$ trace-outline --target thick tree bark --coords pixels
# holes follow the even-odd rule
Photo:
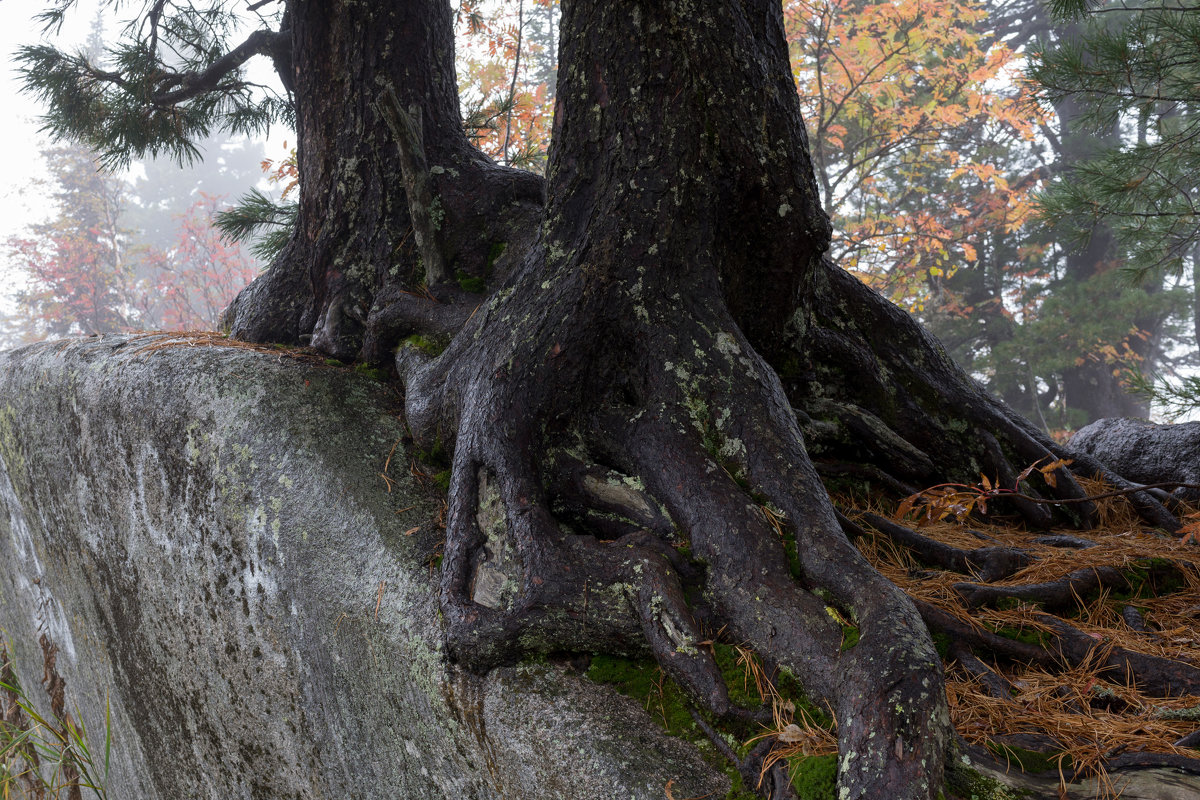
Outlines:
[[[839,722],[839,790],[843,797],[933,798],[939,793],[951,733],[940,663],[917,607],[851,545],[811,462],[797,417],[850,429],[835,446],[901,484],[950,473],[974,478],[982,468],[1011,477],[1014,467],[1058,451],[1032,427],[981,391],[910,318],[823,258],[830,234],[819,204],[777,0],[612,3],[584,0],[564,4],[555,128],[544,209],[541,179],[493,166],[466,145],[453,96],[453,51],[446,0],[291,5],[303,192],[298,231],[284,257],[233,308],[235,335],[291,341],[311,332],[314,347],[340,357],[382,358],[394,348],[413,436],[427,449],[444,442],[453,452],[441,599],[453,657],[477,669],[548,651],[651,653],[697,704],[720,716],[746,716],[731,703],[706,641],[719,628],[795,674],[813,700],[832,709]],[[487,297],[443,284],[416,293],[413,216],[421,217],[422,248],[441,247],[447,272],[488,279]],[[421,121],[422,136],[391,136],[376,87],[391,88],[400,113]],[[413,333],[438,336],[449,345],[438,355],[403,339]],[[416,141],[422,141],[431,200],[414,177]],[[798,558],[793,564],[765,509],[781,519]],[[860,637],[845,651],[837,619],[852,621]],[[1064,469],[1058,494],[1082,494]],[[486,269],[500,243],[509,245],[492,275]],[[1038,524],[1049,516],[1031,505],[1021,509]]]
[[[391,305],[403,291],[421,287],[424,277],[411,222],[410,198],[405,193],[403,150],[388,125],[380,102],[390,88],[402,109],[420,108],[423,156],[434,207],[417,209],[445,231],[439,242],[448,273],[483,278],[492,248],[507,241],[515,220],[526,221],[541,208],[542,184],[535,175],[497,167],[468,143],[459,114],[451,11],[445,0],[407,0],[308,2],[290,1],[283,24],[292,41],[286,81],[295,97],[300,196],[295,236],[269,270],[236,300],[225,317],[234,336],[253,341],[301,342],[309,337],[317,349],[347,360],[357,357],[366,342],[372,360],[382,357],[386,342],[410,333]]]
[[[793,412],[774,373],[759,354],[786,351],[782,331],[803,301],[828,240],[828,224],[819,206],[785,47],[780,7],[774,2],[624,5],[578,0],[564,8],[558,106],[544,232],[512,281],[481,308],[443,354],[431,362],[407,347],[398,361],[407,389],[409,421],[419,439],[455,441],[442,601],[455,656],[479,669],[533,651],[637,648],[642,640],[697,701],[720,714],[734,713],[699,628],[728,626],[731,634],[797,675],[814,699],[833,708],[840,722],[840,784],[850,797],[932,798],[938,791],[950,730],[937,657],[912,602],[870,568],[842,533],[824,489],[809,464]],[[803,567],[793,578],[783,546],[753,497],[764,497],[788,518]],[[861,639],[845,653],[828,607],[857,622]],[[706,611],[689,609],[683,593],[698,572]],[[681,564],[671,545],[687,542],[696,564]]]

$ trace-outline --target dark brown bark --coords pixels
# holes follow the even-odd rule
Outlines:
[[[812,464],[793,407],[805,407],[808,421],[849,431],[848,440],[829,443],[843,461],[870,464],[898,486],[988,470],[1009,481],[1021,465],[1061,450],[975,385],[909,317],[825,260],[829,224],[819,205],[777,0],[666,2],[575,1],[564,6],[555,128],[545,195],[540,179],[494,166],[466,146],[453,99],[453,52],[445,0],[290,5],[303,186],[298,233],[274,269],[244,294],[233,311],[234,332],[246,338],[294,340],[310,333],[314,347],[336,356],[382,359],[394,348],[413,436],[427,449],[444,442],[453,451],[441,593],[450,653],[478,671],[537,652],[651,653],[697,704],[722,717],[747,716],[731,704],[702,630],[720,630],[796,675],[813,701],[830,706],[839,722],[839,791],[852,797],[937,797],[951,735],[940,663],[921,615],[936,626],[961,624],[916,606],[849,543]],[[420,108],[423,147],[432,199],[405,196],[399,147],[378,109],[379,82],[390,84],[400,109]],[[488,278],[489,294],[475,295],[449,285],[416,287],[412,205],[436,203],[442,212],[435,237],[448,271]],[[928,547],[928,556],[978,574],[1003,573],[1019,560],[994,548],[968,552]],[[971,634],[1004,656],[1054,657],[999,637]],[[764,511],[769,503],[799,556],[795,566]],[[434,334],[449,343],[438,356],[404,337]],[[845,650],[836,616],[854,622],[859,641]],[[1064,468],[1056,493],[1074,498],[1083,494]],[[1049,511],[1030,503],[1019,509],[1038,525],[1049,521]],[[485,270],[498,243],[509,244],[492,275]]]
[[[780,332],[795,315],[828,240],[828,224],[819,207],[776,2],[700,3],[687,14],[662,3],[623,5],[579,0],[564,8],[559,93],[543,235],[510,283],[480,309],[442,355],[431,362],[407,347],[397,363],[406,381],[409,421],[419,439],[455,441],[443,582],[443,602],[454,656],[480,669],[532,650],[648,648],[695,700],[721,715],[733,712],[694,613],[684,600],[684,575],[661,550],[678,535],[691,547],[713,623],[797,675],[813,699],[827,702],[842,722],[840,784],[852,796],[933,797],[938,791],[949,726],[937,657],[910,601],[869,566],[842,534],[822,485],[808,461],[790,404],[762,354],[786,352]],[[750,494],[766,497],[789,521],[803,567],[798,579],[791,574],[783,546]],[[571,530],[558,523],[551,509],[588,505],[647,531],[604,542],[615,526],[588,524],[588,514],[575,511]],[[841,653],[842,632],[826,610],[831,602],[860,627],[858,644]],[[564,475],[544,477],[545,465],[596,464],[592,472],[572,465]],[[546,487],[569,487],[556,497]]]
[[[516,220],[526,222],[541,206],[542,183],[535,175],[497,167],[471,146],[465,136],[459,113],[451,11],[445,0],[317,3],[290,1],[283,28],[291,37],[289,74],[285,78],[295,96],[300,194],[297,226],[291,242],[267,272],[237,299],[225,316],[234,336],[251,341],[310,342],[320,350],[348,361],[359,355],[366,340],[371,340],[367,357],[381,359],[387,346],[413,330],[390,330],[372,338],[373,315],[398,316],[373,302],[385,287],[416,289],[423,283],[417,247],[413,236],[400,149],[379,107],[380,95],[390,87],[403,109],[421,108],[424,154],[436,209],[420,209],[446,230],[440,242],[448,272],[483,277],[492,247],[507,242]]]

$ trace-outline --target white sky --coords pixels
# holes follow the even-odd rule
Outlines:
[[[40,41],[40,28],[32,17],[46,6],[41,0],[0,0],[0,108],[4,111],[0,124],[0,311],[8,308],[8,298],[20,287],[2,255],[3,244],[11,236],[22,234],[28,225],[46,220],[53,211],[53,206],[43,198],[34,182],[46,174],[39,150],[48,143],[48,138],[38,132],[41,109],[32,98],[20,92],[21,83],[11,59],[17,47]],[[87,38],[92,19],[99,4],[98,0],[79,0],[78,9],[68,16],[59,36],[54,38],[54,44],[69,50],[79,48]],[[126,4],[106,21],[105,30],[106,38],[115,38],[127,16],[142,8],[140,3]],[[273,128],[268,140],[268,156],[281,159],[286,154],[282,149],[283,140],[294,142],[294,134],[282,128]],[[256,65],[250,63],[270,74],[270,64]]]

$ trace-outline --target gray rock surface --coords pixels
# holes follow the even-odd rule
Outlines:
[[[85,725],[94,746],[103,741],[106,697],[111,704],[112,760],[108,797],[144,800],[188,798],[530,798],[662,798],[669,779],[676,797],[724,796],[729,784],[682,742],[663,736],[636,703],[553,665],[526,665],[495,671],[485,679],[454,670],[444,658],[431,562],[443,534],[434,524],[438,504],[413,483],[394,394],[365,376],[286,355],[149,335],[45,343],[0,355],[0,621],[22,683],[46,712],[41,637],[57,648],[56,669],[65,681],[67,705]]]
[[[1078,431],[1070,440],[1069,447],[1092,455],[1119,475],[1140,483],[1177,482],[1200,484],[1200,421],[1175,424],[1157,424],[1130,418],[1099,419]]]

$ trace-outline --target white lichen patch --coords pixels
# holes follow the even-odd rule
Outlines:
[[[474,602],[490,608],[511,608],[522,593],[519,578],[521,571],[518,554],[507,533],[506,510],[498,489],[490,478],[487,469],[481,469],[478,474],[479,485],[476,521],[486,540],[473,576],[471,595]]]
[[[685,365],[668,361],[664,363],[664,370],[674,374],[681,384],[686,384],[691,380],[691,375]]]
[[[741,350],[739,345],[732,335],[725,331],[717,332],[715,343],[717,351],[731,359],[735,358],[741,355]]]
[[[747,453],[745,445],[740,439],[731,437],[722,439],[718,447],[718,455],[724,462],[732,461],[741,464],[745,462]]]
[[[608,505],[626,509],[636,515],[649,516],[654,512],[642,493],[644,489],[639,478],[630,478],[626,480],[637,483],[629,483],[621,479],[605,481],[588,474],[583,480],[584,488],[595,500]]]

